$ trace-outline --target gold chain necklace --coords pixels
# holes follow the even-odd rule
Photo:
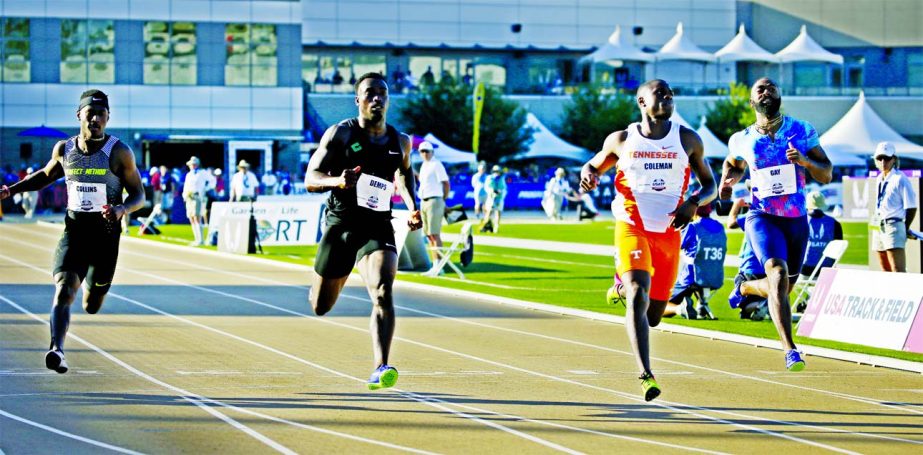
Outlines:
[[[778,115],[777,117],[770,119],[764,123],[756,122],[755,125],[758,131],[764,134],[770,134],[770,131],[777,126],[782,123],[783,119],[783,115]]]

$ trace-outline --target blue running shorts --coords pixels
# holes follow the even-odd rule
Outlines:
[[[757,211],[752,211],[747,214],[746,226],[746,236],[760,264],[764,266],[769,259],[778,259],[783,260],[787,263],[789,277],[797,277],[801,270],[807,246],[809,231],[809,225],[807,216],[796,217],[792,218],[772,215]]]

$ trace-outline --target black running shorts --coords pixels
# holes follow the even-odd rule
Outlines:
[[[99,213],[79,213],[73,215],[69,213],[65,218],[65,229],[55,251],[55,259],[53,271],[54,276],[62,272],[69,272],[76,273],[82,281],[86,279],[88,287],[108,288],[114,275],[118,257],[121,228],[119,223],[112,223],[105,221]]]
[[[328,229],[323,235],[318,246],[314,267],[316,273],[325,278],[341,278],[349,275],[358,260],[374,251],[383,250],[389,250],[397,253],[393,228],[389,220],[366,223],[360,227],[341,224],[328,225]]]

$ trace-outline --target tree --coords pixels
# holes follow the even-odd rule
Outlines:
[[[726,93],[722,90],[726,96],[719,98],[710,108],[706,116],[706,122],[709,129],[720,139],[726,143],[733,134],[754,123],[756,119],[755,115],[749,103],[750,90],[746,85],[738,83],[732,83]]]
[[[400,108],[398,114],[408,132],[420,136],[431,133],[450,146],[463,150],[472,149],[473,119],[472,87],[465,85],[440,82],[425,88],[418,94],[410,96]],[[482,114],[480,132],[480,150],[477,159],[496,163],[502,157],[524,152],[532,141],[532,129],[525,126],[526,112],[517,103],[503,99],[501,91],[487,86]]]
[[[639,116],[634,99],[629,95],[609,94],[602,94],[601,88],[595,84],[583,87],[572,95],[571,102],[565,106],[564,117],[562,127],[562,138],[572,143],[593,151],[601,150],[605,138],[614,131],[625,129],[631,123],[637,120]]]

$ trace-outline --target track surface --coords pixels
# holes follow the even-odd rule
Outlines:
[[[66,353],[72,371],[62,376],[44,369],[43,356],[49,337],[46,323],[53,293],[49,270],[59,230],[51,226],[0,225],[0,448],[4,453],[197,452],[258,453],[403,452],[653,453],[687,451],[718,453],[790,453],[794,451],[861,453],[921,453],[923,449],[923,379],[921,375],[810,357],[804,373],[785,372],[781,352],[683,335],[652,332],[654,367],[665,393],[653,403],[642,401],[635,365],[623,326],[518,309],[412,289],[397,290],[398,326],[391,361],[400,371],[398,388],[370,393],[364,383],[372,369],[368,319],[370,304],[362,283],[350,283],[334,310],[324,318],[313,317],[306,301],[309,272],[193,251],[180,252],[151,243],[124,241],[115,283],[101,314],[87,315],[75,304]]]

